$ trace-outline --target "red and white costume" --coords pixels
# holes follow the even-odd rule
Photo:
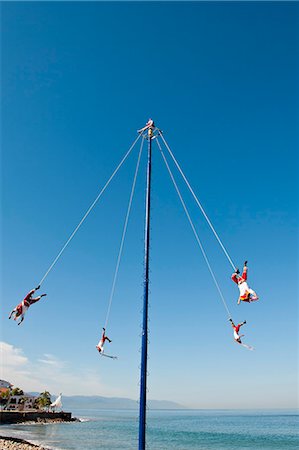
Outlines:
[[[149,119],[145,126],[146,127],[144,127],[139,130],[138,129],[138,133],[142,133],[144,131],[149,128],[154,128],[155,124],[154,126],[154,121],[151,119]]]
[[[234,339],[239,342],[240,341],[240,337],[239,333],[240,327],[244,324],[237,324],[239,325],[234,326],[236,325],[233,325],[234,335]]]
[[[16,319],[21,316],[21,321],[18,323],[20,324],[24,319],[25,314],[29,307],[33,304],[39,301],[44,294],[39,296],[35,298],[32,298],[33,294],[38,289],[36,288],[30,291],[25,297],[22,302],[15,307],[10,314],[9,318],[13,317],[14,320],[18,320]]]
[[[102,334],[102,336],[97,346],[96,345],[97,350],[101,353],[101,352],[104,353],[104,349],[103,348],[106,340],[108,340],[108,342],[112,342],[111,341],[105,334],[105,328]]]
[[[245,344],[241,341],[241,337],[243,337],[244,336],[239,334],[240,327],[247,323],[244,320],[243,322],[238,324],[239,325],[235,325],[231,318],[229,320],[231,323],[234,333],[234,338],[235,342],[248,349],[249,350],[254,350],[254,348],[252,346]]]
[[[244,325],[247,322],[245,321],[237,325],[236,326],[230,317],[229,321],[230,320],[232,327],[234,331],[234,340],[240,344],[242,344],[241,340],[241,336],[239,334],[240,327]]]
[[[240,293],[240,294],[238,301],[238,305],[241,301],[250,302],[257,301],[259,297],[257,295],[254,290],[253,290],[248,286],[247,281],[247,270],[248,270],[247,266],[244,266],[242,276],[241,276],[236,273],[233,274],[231,278],[238,286]]]

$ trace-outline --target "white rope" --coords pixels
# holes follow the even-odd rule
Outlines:
[[[157,138],[156,140],[166,166],[172,181],[179,197],[185,212],[194,234],[198,244],[200,248],[213,280],[218,291],[221,299],[230,319],[231,315],[225,300],[222,292],[216,278],[211,266],[209,260],[202,244],[200,240],[187,208],[173,175],[161,147],[160,143]]]
[[[222,242],[205,211],[194,192],[190,184],[187,179],[178,163],[173,154],[163,135],[159,129],[159,134],[161,137],[176,166],[181,174],[189,189],[196,202],[205,218],[216,238],[227,258],[231,265],[234,271],[236,267],[228,253]]]
[[[123,158],[110,177],[96,198],[86,212],[79,223],[74,230],[68,239],[65,243],[60,251],[51,264],[39,283],[40,287],[49,273],[57,262],[60,257],[83,223],[91,211],[102,195],[116,174],[127,158],[140,137],[139,134],[133,143],[128,151]]]
[[[105,323],[105,328],[107,327],[112,301],[113,300],[116,283],[119,269],[121,259],[124,243],[129,218],[133,199],[135,188],[138,173],[140,162],[144,141],[144,137],[143,136],[141,143],[139,154],[136,167],[132,186],[130,196],[128,207],[124,224],[124,226],[120,246],[117,261],[115,270],[113,280],[111,291],[109,299],[108,306]]]

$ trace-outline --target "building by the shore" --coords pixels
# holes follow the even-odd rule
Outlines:
[[[9,382],[4,380],[0,380],[0,394],[1,398],[0,419],[0,424],[7,424],[28,422],[47,423],[76,421],[79,419],[74,419],[71,412],[55,411],[57,408],[62,409],[61,393],[52,404],[50,394],[46,391],[41,394],[47,401],[44,406],[40,406],[38,401],[36,401],[39,397],[24,393],[21,389],[17,388],[13,389],[13,385]]]
[[[5,408],[7,410],[13,411],[17,411],[32,410],[37,408],[34,404],[37,397],[32,395],[26,394],[24,393],[20,395],[12,395],[13,384],[5,380],[0,380],[0,394],[5,393],[9,393],[9,394]]]
[[[10,382],[4,380],[0,380],[0,393],[3,392],[9,391],[13,386]]]
[[[37,409],[34,403],[37,397],[31,395],[25,394],[21,395],[11,395],[6,406],[6,409],[12,411],[19,411]]]
[[[0,388],[9,388],[13,386],[10,382],[4,380],[0,380]]]

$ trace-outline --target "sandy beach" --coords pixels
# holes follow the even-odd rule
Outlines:
[[[38,445],[35,445],[29,442],[22,439],[7,437],[0,436],[0,450],[46,450],[45,448]]]

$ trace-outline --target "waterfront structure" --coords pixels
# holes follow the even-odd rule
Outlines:
[[[11,411],[25,411],[29,410],[38,409],[35,404],[36,396],[25,394],[21,395],[11,395],[8,400],[8,402],[5,409]]]
[[[0,392],[4,392],[12,388],[14,386],[9,382],[4,380],[0,380]]]

